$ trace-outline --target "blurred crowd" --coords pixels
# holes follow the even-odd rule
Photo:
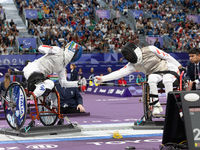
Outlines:
[[[101,17],[99,22],[95,22],[95,15],[94,17],[95,10],[102,9],[99,4],[96,0],[86,0],[58,1],[49,1],[41,0],[35,1],[17,0],[17,3],[21,9],[19,9],[19,14],[22,9],[38,9],[38,20],[29,20],[29,25],[28,29],[29,33],[35,36],[39,36],[44,44],[58,46],[64,48],[67,43],[72,40],[82,45],[84,49],[84,53],[116,53],[120,52],[122,46],[129,40],[139,41],[138,36],[129,25],[127,25],[122,21],[117,23],[116,19],[101,19]],[[45,13],[45,19],[41,13],[41,12]]]
[[[149,18],[145,18],[141,13],[137,19],[136,28],[138,33],[149,36],[157,36],[155,37],[166,36],[172,39],[168,48],[165,44],[163,49],[173,51],[186,51],[192,47],[196,47],[200,48],[200,23],[196,22],[187,19],[187,15],[198,15],[200,12],[200,5],[199,1],[195,0],[173,0],[169,1],[163,0],[145,0],[131,1],[117,0],[119,1],[113,0],[115,1],[110,1],[111,5],[117,10],[120,10],[122,14],[126,15],[127,9],[132,10],[141,10],[145,11],[149,14]]]
[[[118,53],[126,42],[130,40],[135,40],[140,46],[139,34],[150,36],[166,36],[171,39],[168,46],[164,45],[160,48],[166,51],[173,51],[171,52],[180,51],[178,52],[185,51],[193,47],[200,47],[200,23],[196,23],[192,20],[187,20],[187,15],[198,15],[200,12],[200,8],[199,1],[195,0],[170,0],[172,1],[161,0],[105,0],[110,9],[115,9],[117,14],[115,19],[100,18],[100,21],[95,20],[95,10],[104,10],[96,0],[15,0],[17,5],[18,5],[19,15],[23,15],[23,10],[28,9],[34,9],[38,10],[38,19],[32,20],[28,20],[28,30],[29,34],[39,37],[44,44],[58,46],[64,49],[65,45],[72,40],[82,45],[84,49],[84,53]],[[123,21],[119,21],[120,15],[128,16],[128,10],[142,10],[148,13],[150,17],[145,17],[141,14],[136,20],[136,31],[135,31]],[[9,22],[3,23],[3,18],[2,21],[2,36],[7,46],[13,44],[15,36],[18,32],[14,23],[11,26]],[[1,36],[0,41],[1,43]]]
[[[10,22],[8,21],[6,21],[6,19],[4,11],[2,6],[0,4],[0,54],[3,55],[9,55],[7,48],[8,46],[12,46],[14,44],[15,40],[15,36],[17,36],[19,31],[18,30],[15,23],[14,22],[12,18]],[[12,54],[13,54],[13,50],[12,52],[9,53]]]

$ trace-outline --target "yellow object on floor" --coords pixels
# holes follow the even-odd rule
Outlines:
[[[116,131],[113,133],[113,138],[118,139],[124,138],[118,133],[120,132]]]

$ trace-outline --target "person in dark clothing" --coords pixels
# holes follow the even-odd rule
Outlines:
[[[192,90],[200,89],[200,80],[199,76],[200,70],[199,66],[200,64],[199,65],[200,57],[200,50],[198,48],[194,48],[188,51],[189,57],[189,59],[187,63],[187,70],[185,80],[187,80],[189,83],[189,88]]]
[[[155,43],[154,41],[154,46],[157,46],[155,47],[160,48],[160,43],[157,37]]]
[[[71,72],[70,81],[77,81],[78,79],[77,80],[78,74],[78,73],[76,69],[76,65],[75,64],[71,64],[70,66]]]
[[[10,23],[9,23],[11,27],[15,24],[13,21],[13,20],[12,18]]]
[[[58,92],[60,96],[60,106],[61,106],[60,110],[62,114],[77,113],[84,113],[85,111],[84,107],[83,106],[83,100],[81,94],[80,95],[79,91],[77,87],[69,88],[67,88],[61,87],[60,83],[57,81],[56,80],[55,84]]]

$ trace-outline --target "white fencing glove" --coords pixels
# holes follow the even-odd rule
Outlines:
[[[103,82],[102,77],[100,76],[96,76],[95,75],[94,80],[95,85],[97,83],[98,84],[102,82]]]
[[[0,71],[0,76],[4,76],[3,75]]]

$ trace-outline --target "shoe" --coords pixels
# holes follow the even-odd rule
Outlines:
[[[159,113],[163,112],[163,108],[161,107],[160,102],[158,102],[152,107],[154,107],[153,110],[152,115],[161,114]]]

